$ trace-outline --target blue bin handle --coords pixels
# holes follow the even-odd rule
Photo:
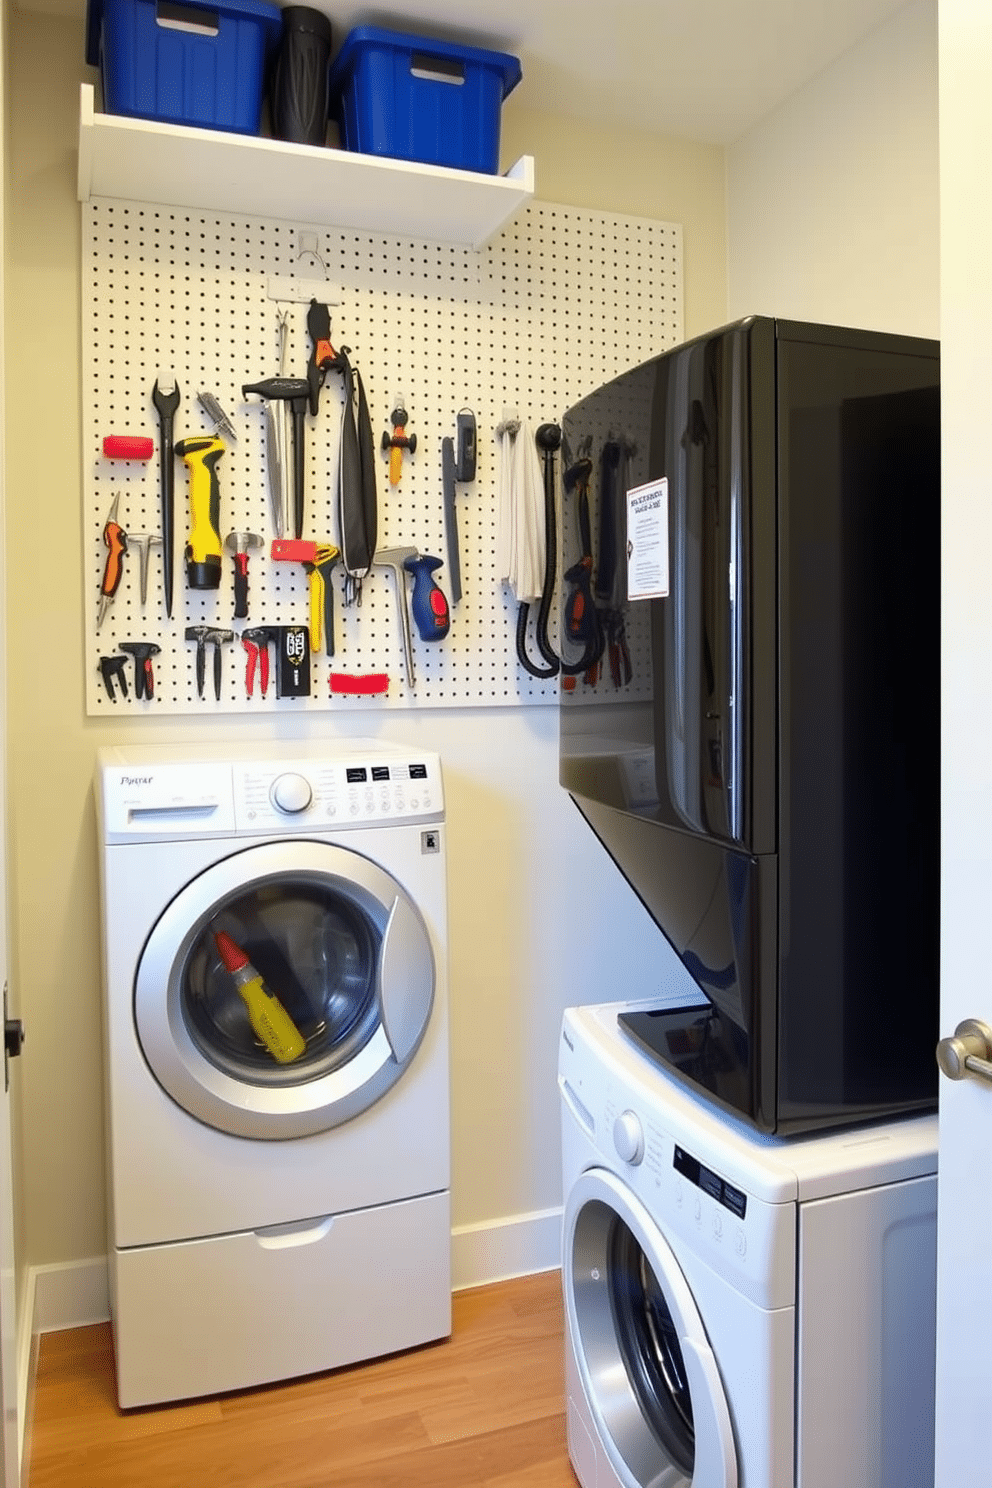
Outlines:
[[[189,3],[179,3],[179,0],[156,0],[156,24],[168,28],[182,29],[215,36],[219,34],[219,13],[216,8]]]
[[[410,55],[410,75],[444,84],[463,85],[465,81],[465,66],[464,62],[454,58],[418,51]]]

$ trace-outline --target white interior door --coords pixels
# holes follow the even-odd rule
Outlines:
[[[948,1036],[965,1017],[992,1023],[992,987],[985,946],[992,913],[992,774],[988,760],[992,723],[992,468],[989,431],[992,388],[992,179],[992,8],[972,0],[938,0],[941,185],[942,501],[942,914],[941,1029]],[[975,1488],[990,1481],[988,1427],[992,1412],[992,1344],[985,1302],[992,1286],[992,1204],[988,1201],[992,1162],[992,1087],[970,1077],[957,1084],[942,1077],[940,1091],[936,1473],[937,1488]]]

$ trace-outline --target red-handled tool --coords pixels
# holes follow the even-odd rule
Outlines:
[[[127,535],[117,521],[117,515],[120,497],[118,493],[114,498],[103,531],[103,541],[108,550],[101,586],[101,596],[97,624],[99,629],[119,586],[123,570],[123,557],[127,550]]]
[[[250,550],[263,547],[263,539],[256,534],[248,532],[231,531],[225,539],[225,547],[232,552],[234,564],[234,618],[245,620],[248,616],[248,566]]]
[[[152,658],[160,653],[160,648],[157,644],[148,642],[132,642],[126,641],[120,643],[120,649],[134,658],[134,673],[135,695],[138,700],[144,698],[151,700],[154,696],[154,679]]]
[[[251,697],[254,691],[256,672],[258,673],[260,690],[262,697],[266,696],[270,676],[269,645],[278,639],[277,631],[270,627],[256,627],[243,630],[241,634],[242,643],[246,653],[246,667],[245,678],[246,696]]]

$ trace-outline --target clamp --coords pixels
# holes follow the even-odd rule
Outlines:
[[[128,697],[126,677],[127,656],[102,656],[98,660],[106,691],[111,700],[116,700],[115,685],[115,678],[120,690],[120,695],[124,698]]]

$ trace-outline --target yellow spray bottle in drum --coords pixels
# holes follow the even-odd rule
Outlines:
[[[283,1064],[294,1062],[305,1050],[305,1042],[286,1010],[269,989],[242,949],[225,932],[215,932],[214,937],[217,948],[226,969],[231,974],[238,992],[246,1006],[251,1024],[256,1034],[276,1061]]]

